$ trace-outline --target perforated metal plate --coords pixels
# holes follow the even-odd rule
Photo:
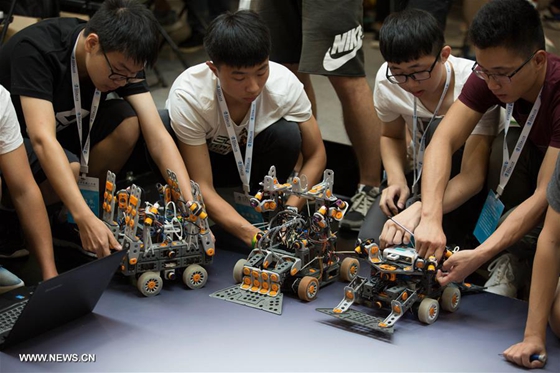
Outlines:
[[[317,308],[316,311],[326,314],[351,323],[359,325],[378,331],[385,333],[391,334],[395,331],[393,327],[384,328],[377,325],[384,320],[378,317],[372,316],[365,313],[349,309],[343,313],[334,313],[332,308]]]
[[[281,293],[274,297],[269,296],[256,293],[241,289],[239,285],[235,285],[230,287],[229,287],[210,294],[210,297],[216,298],[254,308],[280,315],[282,312],[283,294]]]

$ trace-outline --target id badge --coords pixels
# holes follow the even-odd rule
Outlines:
[[[496,196],[494,192],[490,190],[480,215],[474,230],[474,235],[481,244],[495,231],[504,209],[504,205]]]
[[[95,216],[99,217],[99,179],[94,177],[80,176],[78,182],[78,186],[85,201],[95,215]],[[75,223],[75,222],[69,211],[68,214],[68,222]]]
[[[249,196],[244,194],[245,193],[234,192],[235,209],[239,214],[252,224],[256,224],[263,223],[264,221],[261,213],[257,212],[251,205]]]

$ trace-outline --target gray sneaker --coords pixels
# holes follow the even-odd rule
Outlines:
[[[15,275],[3,267],[0,266],[0,294],[10,291],[19,287],[24,286],[24,281],[19,278]]]
[[[366,186],[361,186],[351,200],[351,206],[341,222],[341,228],[349,229],[358,231],[361,227],[367,213],[380,193],[380,189],[378,187]]]

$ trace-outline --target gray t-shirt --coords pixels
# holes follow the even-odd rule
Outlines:
[[[560,156],[556,162],[556,166],[547,190],[547,197],[549,205],[556,211],[560,213]]]

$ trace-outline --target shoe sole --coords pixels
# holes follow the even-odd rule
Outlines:
[[[9,255],[1,254],[0,252],[0,258],[5,259],[12,259],[24,257],[29,256],[30,252],[26,249],[20,249],[16,251]]]
[[[180,46],[178,47],[181,52],[186,53],[191,53],[196,52],[203,49],[205,47],[202,45],[196,45],[198,46],[186,47],[182,47]]]
[[[25,285],[23,281],[21,281],[21,282],[15,285],[8,286],[4,286],[0,287],[0,294],[2,294],[18,288],[21,287],[23,287]]]
[[[517,291],[514,292],[516,293],[510,294],[506,292],[500,292],[499,289],[493,289],[493,287],[487,287],[489,288],[485,288],[484,291],[490,293],[506,297],[511,298],[517,298]]]

